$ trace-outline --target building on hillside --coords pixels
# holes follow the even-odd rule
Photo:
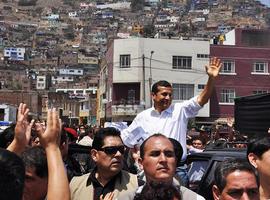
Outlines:
[[[210,47],[210,55],[218,57],[222,59],[223,65],[218,79],[216,82],[214,95],[212,95],[210,107],[211,113],[211,118],[221,122],[226,122],[226,118],[234,116],[234,98],[255,94],[268,93],[270,92],[270,86],[269,82],[270,72],[269,68],[270,62],[270,30],[250,29],[242,29],[238,28],[228,32],[225,36],[225,40],[222,45],[216,45],[212,44]]]
[[[16,121],[17,107],[13,106],[14,105],[4,104],[0,104],[0,121],[12,122],[15,123]]]
[[[4,47],[4,59],[15,61],[22,61],[24,60],[25,52],[25,48],[10,47],[6,47],[5,49]]]
[[[0,90],[0,104],[9,104],[18,107],[21,102],[26,103],[30,110],[30,116],[31,114],[34,118],[38,118],[41,117],[42,113],[42,102],[41,95],[37,92],[33,91],[13,90]]]
[[[207,80],[207,75],[204,67],[209,61],[209,41],[183,40],[156,39],[144,38],[132,38],[130,39],[115,39],[111,44],[107,51],[106,56],[101,65],[99,88],[99,113],[100,119],[98,119],[101,124],[105,121],[126,121],[131,122],[138,113],[151,106],[151,102],[150,89],[152,84],[160,80],[166,80],[172,83],[174,93],[173,102],[181,102],[199,94],[202,90]],[[203,117],[210,117],[209,103],[199,112],[198,116]]]

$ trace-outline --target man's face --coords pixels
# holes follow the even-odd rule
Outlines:
[[[172,182],[176,167],[176,160],[173,146],[169,139],[168,139],[164,137],[151,137],[146,143],[144,147],[144,159],[140,158],[139,161],[142,166],[146,176],[147,181],[153,181]]]
[[[91,152],[92,157],[96,164],[99,172],[105,172],[113,176],[114,175],[115,175],[122,169],[123,163],[123,157],[124,155],[119,151],[118,151],[114,153],[109,153],[105,151],[92,149]],[[102,147],[102,149],[107,150],[109,146],[110,147],[114,148],[115,147],[124,147],[122,140],[117,136],[106,136],[104,140],[104,144]]]
[[[152,93],[152,100],[153,98],[155,108],[159,111],[161,111],[165,110],[171,105],[172,99],[172,89],[173,88],[169,87],[158,86],[158,92],[156,94]]]
[[[192,142],[192,146],[195,148],[199,149],[203,149],[203,145],[201,140],[193,140]]]
[[[35,170],[34,168],[26,168],[25,183],[23,196],[23,200],[42,200],[46,198],[47,193],[48,177],[44,177],[42,178],[36,175]]]
[[[256,180],[255,175],[250,172],[246,171],[241,171],[237,170],[227,175],[226,180],[226,185],[222,192],[220,194],[220,192],[214,184],[213,188],[213,195],[215,200],[259,200],[259,193],[258,186]],[[215,190],[214,188],[215,186],[216,188]]]

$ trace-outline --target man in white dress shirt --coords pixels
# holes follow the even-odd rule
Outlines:
[[[122,131],[121,134],[122,139],[125,145],[131,148],[135,148],[137,144],[140,145],[143,141],[151,135],[157,133],[163,134],[169,138],[172,138],[180,142],[183,148],[183,153],[182,160],[184,161],[186,157],[187,153],[186,144],[186,135],[187,129],[188,119],[196,116],[198,112],[208,101],[211,96],[214,86],[215,80],[218,76],[221,66],[221,60],[215,57],[210,59],[210,64],[207,66],[205,66],[206,72],[209,78],[203,90],[199,95],[181,103],[176,103],[172,105],[172,96],[173,90],[171,84],[166,81],[160,81],[156,83],[152,86],[152,99],[154,103],[153,107],[143,111],[137,115],[130,126]]]
[[[202,91],[199,95],[181,103],[176,103],[172,106],[172,96],[173,90],[171,84],[166,81],[160,81],[156,83],[152,86],[152,98],[154,103],[153,107],[150,108],[138,114],[129,127],[121,132],[121,136],[124,142],[124,144],[133,149],[135,145],[140,144],[147,138],[151,135],[155,133],[161,133],[170,138],[172,138],[180,142],[183,147],[186,147],[186,135],[188,119],[196,116],[198,112],[208,101],[212,93],[214,86],[215,79],[217,78],[221,67],[220,59],[216,58],[210,58],[210,65],[205,67],[207,73],[209,77],[207,83]],[[182,158],[186,158],[186,148],[182,148],[184,149],[184,154]]]

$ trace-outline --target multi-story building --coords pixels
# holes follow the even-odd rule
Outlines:
[[[9,47],[5,48],[4,49],[4,58],[8,60],[19,61],[23,61],[24,59],[25,52],[25,48]]]
[[[230,117],[234,116],[234,98],[250,95],[270,92],[270,86],[269,82],[270,74],[269,68],[270,60],[270,30],[248,29],[236,29],[227,33],[223,45],[210,45],[210,55],[221,58],[223,65],[218,79],[217,79],[214,93],[211,99],[211,117],[214,119],[219,119],[220,121],[224,121],[226,117]]]
[[[36,89],[39,90],[48,90],[51,85],[51,76],[49,75],[39,75],[38,77],[37,75],[36,82]]]
[[[101,64],[99,92],[99,105],[98,109],[101,123],[105,120],[120,121],[132,121],[137,114],[146,108],[150,107],[152,103],[150,89],[153,83],[159,80],[166,80],[172,83],[174,95],[173,102],[181,102],[199,94],[204,87],[207,80],[207,75],[204,67],[209,61],[209,41],[181,40],[158,39],[142,38],[133,38],[131,39],[118,39],[114,40],[108,49],[105,58]],[[199,112],[198,116],[203,117],[210,117],[209,104],[206,104],[203,109]]]

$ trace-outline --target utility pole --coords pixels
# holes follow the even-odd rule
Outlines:
[[[149,90],[151,93],[152,81],[152,67],[151,66],[152,56],[154,52],[155,51],[151,51],[150,60],[150,64],[149,69],[150,69],[149,84]],[[150,105],[152,108],[152,100],[150,97]]]
[[[143,85],[142,90],[143,88],[143,94],[144,108],[145,110],[146,99],[145,84],[145,56],[143,53],[142,57],[142,61],[143,75]]]

